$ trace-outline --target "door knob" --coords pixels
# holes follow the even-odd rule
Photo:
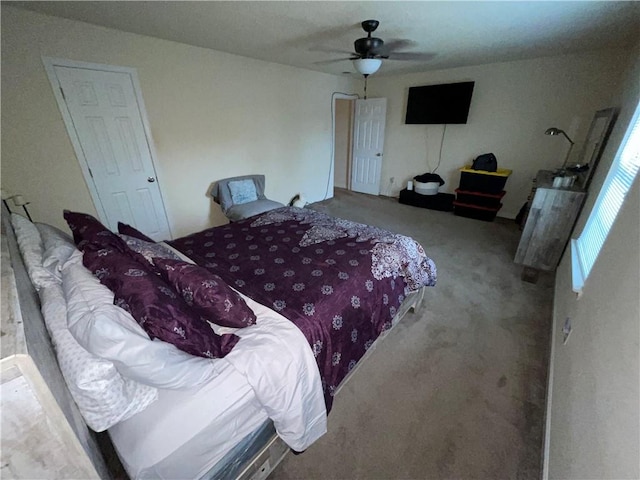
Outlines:
[[[147,180],[150,184],[151,183],[155,182],[155,178],[153,177],[148,177]]]
[[[376,153],[376,156],[380,157],[381,155],[382,157],[382,153]]]

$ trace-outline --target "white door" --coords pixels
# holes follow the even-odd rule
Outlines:
[[[384,141],[386,110],[386,98],[376,98],[378,99],[356,100],[355,109],[353,140],[352,171],[351,187],[353,191],[377,195],[380,191],[380,181]]]
[[[94,184],[90,189],[102,221],[112,230],[116,230],[118,221],[130,224],[157,241],[171,237],[167,218],[150,149],[149,140],[143,124],[143,105],[137,94],[131,72],[121,71],[106,71],[98,69],[53,65],[52,72],[59,85],[64,105],[60,105],[61,110],[65,107],[71,120],[67,125],[81,163],[86,162],[89,177],[86,182]]]

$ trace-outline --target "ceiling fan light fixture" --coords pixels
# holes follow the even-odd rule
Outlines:
[[[360,74],[365,75],[369,75],[374,73],[378,71],[382,63],[382,59],[370,58],[362,58],[353,60],[354,67]]]

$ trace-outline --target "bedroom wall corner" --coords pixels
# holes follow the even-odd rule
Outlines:
[[[37,32],[40,22],[31,21],[31,15],[22,16],[19,10],[2,5],[1,95],[2,99],[1,124],[2,137],[1,142],[2,155],[1,176],[2,188],[12,194],[22,194],[30,203],[29,210],[35,221],[42,221],[66,230],[66,225],[62,217],[62,208],[70,208],[96,215],[96,210],[92,201],[47,78],[37,45],[43,40]]]
[[[347,99],[336,99],[335,104],[335,138],[334,145],[335,149],[334,154],[334,187],[346,189],[350,186],[349,171],[349,166],[351,146],[351,120],[354,101]]]
[[[119,31],[2,5],[2,187],[23,195],[32,202],[29,208],[35,220],[66,228],[61,213],[66,207],[92,214],[96,212],[45,73],[41,57],[46,56],[93,63],[132,67],[137,70],[157,154],[158,180],[162,190],[173,235],[179,236],[226,222],[226,218],[208,195],[211,184],[219,178],[255,173],[266,174],[266,196],[287,204],[296,193],[303,192],[310,203],[325,198],[332,164],[331,151],[331,94],[335,91],[353,91],[355,82],[347,77],[335,76],[256,60],[216,51]]]
[[[441,191],[452,193],[459,186],[459,168],[469,164],[479,154],[491,152],[496,155],[499,167],[514,170],[507,182],[500,216],[514,218],[526,200],[537,171],[541,169],[555,169],[562,166],[568,143],[543,135],[546,129],[553,126],[566,130],[576,143],[571,156],[578,155],[595,110],[610,107],[613,96],[619,89],[619,83],[629,52],[625,50],[604,50],[593,52],[457,68],[389,77],[371,77],[369,81],[370,97],[386,97],[388,102],[384,160],[382,174],[383,183],[391,177],[396,179],[391,196],[397,196],[401,188],[415,176],[433,170],[437,165],[445,125],[404,125],[408,87],[413,86],[476,81],[467,124],[446,126],[441,162],[437,172],[446,182]]]
[[[640,181],[636,178],[585,285],[582,296],[578,299],[571,289],[571,255],[566,252],[558,268],[555,288],[552,351],[547,406],[547,426],[545,444],[544,478],[556,479],[611,478],[640,478],[640,300],[638,294],[640,288]],[[627,69],[622,76],[624,82],[616,104],[621,110],[591,185],[589,197],[574,230],[574,236],[580,233],[640,99],[640,44],[629,56]],[[572,332],[564,345],[561,331],[566,318],[571,318]]]

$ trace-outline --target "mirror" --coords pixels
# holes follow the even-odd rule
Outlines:
[[[568,167],[568,171],[574,171],[577,175],[577,184],[587,190],[599,161],[614,123],[617,112],[617,108],[608,108],[596,112],[590,127],[580,155],[576,163]]]

